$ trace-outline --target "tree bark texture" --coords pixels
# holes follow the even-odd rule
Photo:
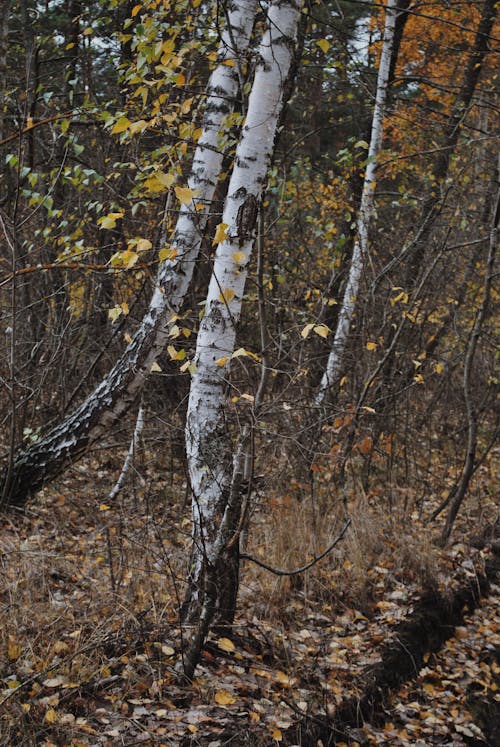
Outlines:
[[[238,542],[231,542],[239,522],[242,500],[238,483],[242,472],[240,461],[247,445],[241,442],[234,458],[225,415],[231,359],[235,346],[237,325],[240,317],[248,265],[253,247],[258,210],[263,194],[267,172],[273,152],[276,132],[292,62],[302,0],[275,0],[269,8],[267,28],[256,56],[257,63],[245,124],[237,150],[222,219],[226,232],[226,238],[218,245],[203,318],[197,340],[196,367],[191,386],[186,425],[186,443],[192,493],[193,551],[185,615],[187,621],[211,620],[214,615],[218,621],[232,622],[238,583]],[[188,655],[189,662],[198,660],[199,630],[192,637]]]
[[[328,394],[340,375],[346,346],[348,341],[361,279],[368,251],[368,235],[371,216],[373,212],[377,158],[381,148],[384,115],[387,98],[391,61],[393,57],[393,44],[396,20],[396,0],[387,0],[385,26],[377,82],[376,97],[372,120],[372,125],[366,170],[364,179],[360,206],[357,218],[357,236],[354,244],[348,276],[341,307],[339,311],[333,342],[324,373],[314,402],[318,407],[324,404]]]
[[[195,192],[197,206],[203,204],[203,209],[194,209],[194,205],[185,205],[181,207],[171,247],[178,252],[174,259],[165,261],[160,265],[155,288],[148,311],[125,351],[106,377],[75,411],[36,443],[16,456],[7,487],[5,471],[0,482],[5,503],[19,507],[45,484],[59,475],[68,465],[73,463],[114,426],[129,409],[142,389],[155,360],[163,350],[168,338],[171,319],[180,308],[189,286],[199,251],[215,187],[221,170],[224,154],[219,143],[227,115],[231,112],[240,87],[240,63],[248,48],[256,13],[256,0],[236,0],[228,6],[227,26],[222,35],[217,64],[208,82],[207,99],[201,135],[194,157],[188,187]]]

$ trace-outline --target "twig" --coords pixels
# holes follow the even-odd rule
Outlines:
[[[240,558],[243,559],[248,560],[254,563],[277,576],[290,576],[297,575],[304,572],[313,566],[327,555],[343,538],[352,521],[349,519],[344,526],[341,532],[335,540],[321,553],[306,564],[298,568],[291,570],[287,570],[275,568],[252,556],[246,553],[240,553]]]
[[[108,495],[108,501],[115,499],[122,489],[131,466],[135,455],[136,448],[142,432],[144,424],[144,409],[141,404],[138,411],[136,423],[134,431],[126,458],[120,475],[115,485]]]

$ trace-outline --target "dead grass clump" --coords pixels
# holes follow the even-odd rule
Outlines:
[[[425,588],[437,583],[438,550],[432,544],[430,531],[421,523],[416,513],[394,508],[390,510],[363,498],[350,505],[348,514],[352,522],[344,538],[334,550],[311,569],[298,576],[278,577],[251,564],[246,565],[242,594],[243,598],[252,597],[257,616],[285,619],[294,612],[295,601],[300,597],[301,604],[320,605],[327,611],[348,606],[369,614],[376,602],[403,583],[410,588]],[[316,556],[339,534],[346,519],[346,511],[335,506],[319,516],[311,502],[283,498],[269,501],[255,520],[248,552],[273,567],[289,570],[303,565]],[[246,587],[259,589],[257,594],[246,591]]]

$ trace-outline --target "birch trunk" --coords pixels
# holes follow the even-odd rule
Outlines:
[[[0,480],[0,491],[6,504],[19,506],[82,455],[111,428],[126,413],[143,387],[155,360],[165,347],[170,327],[170,319],[179,310],[189,286],[198,255],[216,184],[221,170],[224,153],[220,149],[220,140],[226,116],[232,111],[232,106],[240,86],[240,63],[249,45],[257,8],[255,0],[236,0],[228,5],[227,26],[222,35],[217,65],[210,77],[201,136],[194,157],[188,185],[196,194],[197,205],[203,204],[203,209],[194,210],[192,206],[182,206],[171,245],[177,250],[176,258],[162,263],[148,311],[129,345],[107,376],[73,413],[44,437],[16,457],[7,485],[5,471]]]
[[[323,405],[331,388],[337,381],[341,373],[344,354],[349,336],[362,274],[368,251],[369,225],[373,210],[376,181],[377,158],[381,149],[384,113],[386,105],[395,29],[397,0],[388,0],[386,7],[385,27],[377,82],[376,97],[372,120],[372,126],[367,163],[357,221],[357,236],[354,244],[349,273],[342,303],[339,313],[333,343],[315,401],[316,406]]]
[[[192,493],[193,547],[192,563],[184,613],[185,620],[199,623],[192,638],[184,664],[185,675],[191,677],[204,638],[213,618],[226,622],[232,622],[238,585],[238,544],[234,539],[241,509],[241,497],[238,484],[242,458],[247,445],[242,443],[233,459],[230,438],[224,421],[231,356],[235,348],[236,328],[240,315],[248,265],[253,247],[257,215],[273,150],[277,126],[283,103],[285,86],[289,77],[302,0],[275,0],[269,8],[267,28],[256,56],[257,66],[248,105],[248,113],[236,154],[222,220],[226,227],[226,238],[218,245],[203,318],[197,340],[196,368],[191,385],[186,426],[187,454]]]

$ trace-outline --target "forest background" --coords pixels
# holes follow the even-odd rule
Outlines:
[[[395,627],[432,593],[434,609],[455,609],[448,628],[479,602],[479,594],[456,610],[448,596],[491,573],[487,555],[498,551],[498,300],[496,256],[499,208],[497,3],[493,2],[321,2],[236,0],[232,3],[2,0],[0,39],[0,188],[1,446],[2,676],[5,744],[132,744],[138,733],[158,744],[204,744],[235,733],[239,698],[248,698],[243,744],[413,743],[427,733],[389,719],[377,726],[380,704],[373,688],[359,718],[342,705],[351,697],[363,700],[364,667],[385,659],[375,644],[392,640]],[[454,738],[489,741],[499,668],[487,655],[483,704],[459,719]],[[350,664],[319,655],[348,631]],[[418,654],[426,664],[443,639]],[[435,714],[431,738],[446,740]]]

